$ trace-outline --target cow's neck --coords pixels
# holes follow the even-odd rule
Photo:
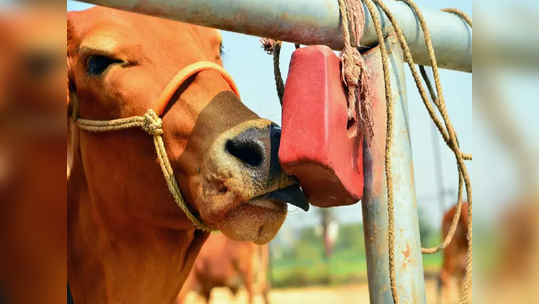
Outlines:
[[[175,229],[159,227],[152,223],[136,220],[106,211],[97,207],[111,204],[97,195],[90,195],[82,175],[72,171],[68,187],[68,277],[71,290],[76,304],[89,303],[173,303],[189,273],[195,258],[209,234],[186,225],[187,229]]]

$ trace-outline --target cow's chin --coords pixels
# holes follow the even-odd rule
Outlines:
[[[209,172],[202,169],[204,180],[193,179],[196,190],[195,204],[200,214],[201,219],[211,228],[216,228],[223,232],[227,237],[236,241],[245,241],[260,244],[266,244],[274,238],[286,218],[288,206],[286,202],[266,197],[270,193],[278,189],[279,183],[274,181],[272,185],[263,184],[265,187],[258,186],[248,174],[243,176],[229,172],[225,173],[214,170]],[[286,187],[286,183],[281,183]]]
[[[286,204],[284,203],[265,200],[256,200],[247,202],[228,212],[222,220],[217,223],[217,228],[223,232],[227,237],[236,241],[243,241],[252,242],[259,245],[267,244],[274,238],[284,222],[286,217]]]

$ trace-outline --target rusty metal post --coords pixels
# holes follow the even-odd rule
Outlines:
[[[135,12],[244,34],[271,38],[306,45],[327,45],[335,50],[342,50],[343,40],[340,18],[340,13],[337,0],[168,0],[78,0],[83,2]],[[472,72],[472,30],[458,17],[452,14],[434,10],[422,9],[430,32],[439,67],[468,72]],[[415,62],[422,65],[431,65],[421,29],[414,13],[405,3],[393,0],[384,0],[386,5],[398,19],[408,43]],[[361,45],[372,46],[377,45],[377,38],[370,13],[364,8],[366,21],[364,35],[361,40]],[[380,14],[384,32],[390,31],[392,27],[385,14]]]
[[[395,211],[395,237],[396,275],[397,289],[401,303],[425,304],[425,285],[420,242],[416,195],[415,191],[410,133],[403,58],[402,52],[395,37],[391,35],[385,40],[388,47],[395,120],[393,133],[394,141],[391,150]],[[379,47],[363,55],[374,82],[375,100],[373,106],[375,121],[375,135],[370,147],[364,147],[365,190],[362,203],[369,284],[370,303],[381,304],[393,303],[391,292],[389,275],[387,187],[384,162],[386,126],[386,109],[384,79]]]

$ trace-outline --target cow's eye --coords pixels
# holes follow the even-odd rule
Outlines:
[[[87,61],[87,73],[90,75],[94,76],[98,76],[102,74],[109,66],[113,64],[122,63],[122,61],[120,60],[110,58],[105,56],[99,55],[92,55]]]

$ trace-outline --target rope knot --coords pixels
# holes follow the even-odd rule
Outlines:
[[[343,50],[341,54],[342,64],[342,78],[344,83],[348,89],[348,116],[351,120],[354,116],[356,108],[357,97],[356,92],[356,88],[360,79],[361,71],[362,70],[361,63],[362,58],[359,52],[355,47],[351,47],[350,45],[346,45]]]
[[[150,108],[144,115],[144,120],[142,128],[144,131],[153,136],[157,136],[163,134],[161,118],[152,110]]]
[[[365,133],[368,144],[374,135],[373,129],[374,121],[372,111],[371,99],[372,95],[372,83],[365,62],[357,48],[347,45],[344,48],[341,54],[342,64],[342,79],[348,89],[348,118],[353,119],[356,115],[359,119],[358,128],[362,129]]]
[[[365,15],[360,1],[352,0],[339,0],[339,7],[341,14],[344,47],[341,53],[342,65],[341,72],[343,81],[348,90],[348,117],[349,121],[355,121],[358,132],[363,131],[367,142],[369,145],[374,134],[373,129],[374,121],[371,102],[372,96],[372,85],[368,70],[364,61],[357,47],[360,45],[360,41],[364,31],[365,19]]]
[[[269,55],[273,55],[275,51],[276,46],[279,45],[279,47],[281,43],[280,41],[268,38],[261,38],[260,41],[265,52],[266,51]]]
[[[343,63],[342,75],[344,83],[351,89],[353,89],[349,87],[356,87],[359,81],[362,69],[362,57],[356,47],[346,46],[343,50],[341,55]]]

